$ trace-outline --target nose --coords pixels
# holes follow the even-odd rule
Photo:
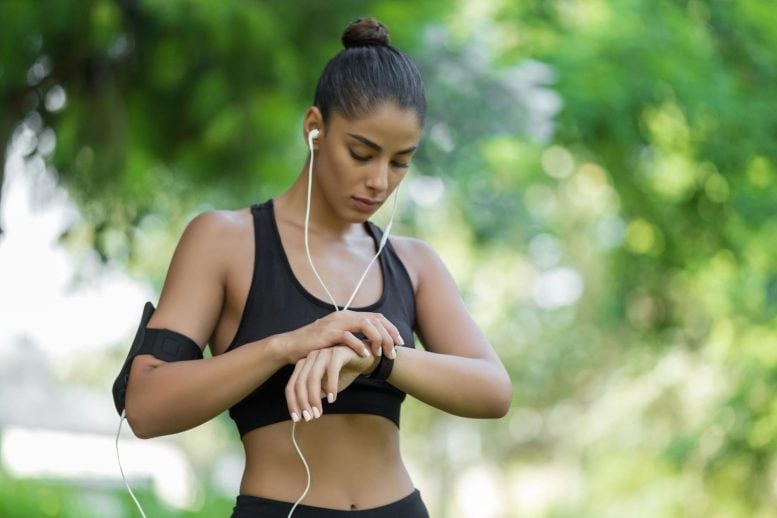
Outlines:
[[[376,192],[385,192],[388,188],[389,165],[387,161],[380,160],[376,160],[373,168],[371,168],[369,174],[366,179],[366,186],[370,189]]]

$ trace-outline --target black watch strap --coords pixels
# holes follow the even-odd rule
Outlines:
[[[394,360],[389,358],[382,354],[379,361],[375,369],[369,374],[368,379],[376,380],[381,381],[385,381],[388,379],[393,368]]]

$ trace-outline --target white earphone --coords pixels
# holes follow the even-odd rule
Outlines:
[[[338,307],[337,303],[325,284],[314,265],[309,246],[309,227],[312,186],[313,161],[314,155],[313,140],[321,133],[315,128],[308,133],[308,142],[311,155],[309,163],[306,211],[304,229],[304,243],[309,264],[320,284],[328,296],[334,307],[335,311],[347,310],[350,306],[373,264],[380,254],[387,242],[397,206],[397,192],[395,192],[391,216],[380,242],[376,253],[365,269],[349,299],[342,309]],[[293,444],[304,466],[307,477],[307,483],[304,491],[289,511],[287,518],[291,518],[293,512],[308,493],[311,483],[311,476],[309,467],[296,441],[295,433],[296,427],[296,422],[292,422],[291,436]]]

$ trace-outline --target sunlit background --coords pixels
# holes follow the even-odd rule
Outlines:
[[[0,141],[4,142],[0,211],[0,517],[138,517],[118,469],[116,443],[119,421],[109,394],[147,299],[156,303],[175,244],[189,219],[206,209],[239,209],[277,194],[293,180],[306,158],[300,125],[322,66],[340,48],[339,37],[346,24],[361,15],[375,15],[390,28],[394,43],[415,58],[425,79],[430,110],[421,148],[402,189],[396,232],[426,239],[441,254],[459,283],[468,307],[490,338],[514,380],[513,408],[504,420],[480,421],[449,416],[408,398],[402,417],[402,447],[412,475],[434,517],[777,516],[777,10],[772,0],[470,0],[364,1],[4,0],[0,6]],[[205,425],[174,436],[139,441],[125,424],[118,439],[124,472],[150,517],[227,516],[234,504],[243,462],[238,433],[225,414]]]

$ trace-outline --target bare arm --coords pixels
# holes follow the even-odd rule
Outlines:
[[[167,363],[149,355],[140,355],[133,361],[126,395],[126,411],[128,422],[137,436],[145,438],[178,432],[202,424],[238,401],[257,387],[284,364],[279,354],[276,342],[269,339],[245,345],[230,353],[207,359]],[[236,233],[236,222],[226,213],[206,212],[193,219],[186,228],[175,250],[158,305],[148,325],[152,328],[165,328],[180,332],[195,341],[201,349],[205,346],[222,311],[227,264],[223,253]]]
[[[470,315],[462,300],[455,282],[439,256],[425,243],[418,240],[404,239],[400,246],[396,247],[407,263],[411,262],[418,275],[416,298],[418,334],[426,350],[398,347],[394,367],[388,380],[392,385],[426,403],[449,413],[465,417],[486,418],[500,418],[508,412],[512,398],[512,384],[506,371],[491,345]]]

